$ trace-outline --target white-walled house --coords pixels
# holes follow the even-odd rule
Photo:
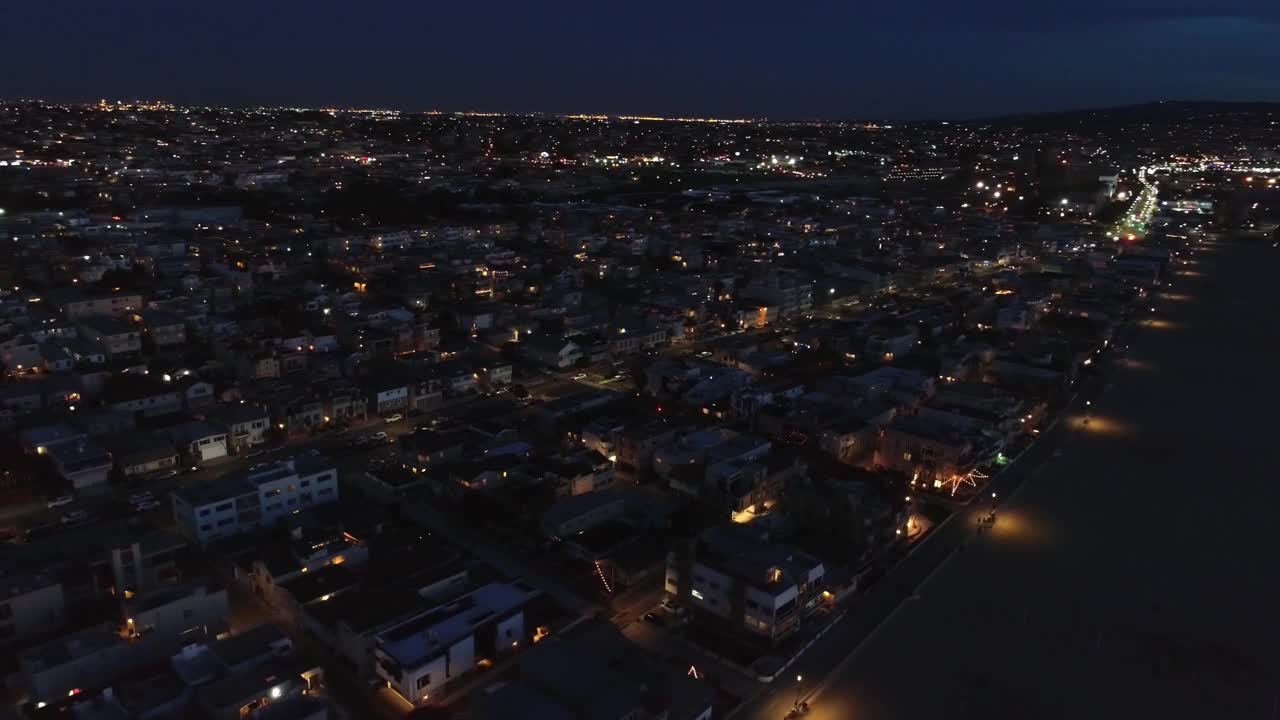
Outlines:
[[[509,583],[493,582],[377,634],[375,650],[375,672],[387,685],[415,706],[427,702],[432,694],[441,692],[447,684],[472,670],[480,659],[495,660],[519,647],[525,640],[523,607],[537,594],[532,588],[517,581]]]

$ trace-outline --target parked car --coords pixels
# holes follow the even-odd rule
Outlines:
[[[47,508],[54,508],[68,505],[74,502],[74,496],[70,495],[63,495],[50,500],[47,504]]]
[[[386,432],[380,431],[369,436],[372,441],[385,443],[390,441],[390,438]]]
[[[164,479],[170,479],[179,476],[179,471],[175,469],[160,474],[155,476],[155,479],[161,480]]]
[[[662,610],[677,617],[683,616],[687,610],[674,599],[668,598],[663,600],[660,606]]]
[[[404,414],[396,413],[391,415],[384,418],[384,422],[387,424],[395,423],[404,420]]]
[[[61,517],[60,522],[65,525],[84,521],[88,519],[88,513],[83,510],[74,510]]]
[[[161,507],[161,503],[153,498],[146,501],[134,504],[133,509],[134,507],[135,512],[145,512],[154,510]]]
[[[145,491],[143,492],[135,493],[129,496],[128,500],[131,505],[137,505],[144,502],[154,501],[154,497],[150,491]]]
[[[653,623],[662,626],[666,624],[662,616],[654,612],[648,612],[643,615],[643,619],[647,622]]]

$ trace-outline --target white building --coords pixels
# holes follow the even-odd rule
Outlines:
[[[302,457],[282,461],[257,469],[230,474],[209,483],[182,488],[172,493],[174,517],[184,533],[200,544],[273,525],[282,518],[298,510],[338,501],[338,472],[329,459]]]
[[[537,594],[533,589],[517,581],[509,583],[492,582],[381,632],[376,636],[375,671],[389,686],[412,704],[419,705],[428,701],[432,693],[439,693],[447,683],[469,672],[482,658],[494,661],[519,647],[525,640],[523,608]]]

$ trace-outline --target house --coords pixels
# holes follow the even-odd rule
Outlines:
[[[559,494],[578,495],[612,487],[615,481],[614,464],[596,451],[589,450],[571,455],[557,455],[542,462],[536,466],[545,479],[553,485]]]
[[[402,379],[373,373],[365,381],[369,405],[373,408],[374,414],[386,416],[391,414],[407,412],[409,405],[409,384]]]
[[[160,644],[170,646],[174,652],[190,638],[202,638],[208,633],[206,628],[225,628],[229,611],[227,592],[223,589],[209,584],[207,580],[200,579],[185,584],[158,588],[123,601],[121,607],[127,636],[135,640],[144,639],[150,644]]]
[[[652,469],[654,454],[658,448],[666,445],[674,440],[679,430],[677,426],[665,420],[656,420],[642,425],[630,426],[615,434],[616,454],[616,471],[628,479],[639,480]]]
[[[329,601],[309,604],[303,608],[303,621],[307,630],[348,663],[362,681],[376,679],[375,660],[376,639],[379,633],[438,606],[443,598],[457,598],[470,588],[468,572],[457,563],[450,562],[429,571],[427,576],[418,571],[407,584],[375,589],[362,588],[335,596]]]
[[[184,464],[191,465],[201,465],[213,460],[225,457],[228,453],[227,432],[223,427],[209,422],[198,420],[190,420],[158,430],[170,439],[179,450]]]
[[[496,364],[480,368],[478,375],[478,381],[481,387],[489,391],[495,391],[508,386],[512,383],[513,373],[513,367],[509,364]]]
[[[653,452],[653,468],[659,477],[665,480],[670,479],[677,468],[705,464],[712,450],[738,436],[737,432],[726,428],[712,427],[686,434]]]
[[[204,414],[209,421],[226,428],[226,440],[228,453],[239,454],[265,443],[271,425],[269,412],[258,404],[238,403],[223,403],[208,409]]]
[[[143,301],[140,294],[128,292],[113,292],[107,293],[71,290],[48,293],[48,299],[53,306],[59,308],[66,317],[72,320],[80,320],[96,316],[123,317],[143,307]]]
[[[300,457],[226,475],[204,484],[182,487],[172,493],[174,518],[183,533],[204,546],[214,540],[271,526],[294,511],[338,501],[337,469],[325,458]]]
[[[428,702],[433,693],[440,693],[452,682],[468,674],[482,660],[497,661],[526,642],[523,608],[537,595],[537,591],[519,581],[489,583],[378,633],[374,653],[376,675],[412,705],[419,706]]]
[[[343,593],[357,589],[360,576],[345,563],[323,565],[313,570],[273,583],[271,595],[267,596],[267,601],[278,610],[289,625],[300,630],[304,625],[305,608],[315,603],[328,602]]]
[[[569,340],[558,338],[548,335],[538,335],[527,339],[521,343],[521,349],[526,356],[544,367],[559,369],[573,367],[582,356],[581,347]]]
[[[140,534],[133,534],[111,541],[107,560],[103,565],[104,569],[109,569],[113,587],[119,595],[144,592],[160,587],[173,585],[180,579],[190,554],[190,546],[185,538],[169,530],[153,530]]]
[[[938,487],[964,476],[972,470],[976,460],[977,445],[974,433],[922,418],[912,417],[897,417],[882,433],[876,459],[878,465],[901,473],[928,486]]]
[[[711,720],[715,695],[712,685],[693,677],[687,668],[657,660],[629,641],[616,627],[604,620],[589,619],[565,633],[545,639],[520,658],[512,672],[471,693],[466,700],[474,720],[546,720],[660,718],[667,720]]]
[[[58,423],[50,425],[38,426],[22,431],[19,435],[19,440],[25,452],[32,454],[45,454],[52,448],[69,443],[81,441],[86,439],[86,435],[73,426],[63,423]]]
[[[669,554],[665,584],[666,592],[708,620],[731,630],[772,645],[779,643],[798,629],[803,618],[817,609],[825,583],[825,569],[822,562],[793,547],[771,543],[749,525],[734,524],[709,528],[701,533],[695,541],[679,546]]]
[[[103,390],[102,400],[110,409],[132,413],[146,417],[153,417],[178,412],[181,408],[181,397],[176,388],[148,375],[135,373],[125,373],[112,376],[106,383]]]
[[[643,349],[649,349],[668,342],[669,331],[666,327],[647,328],[639,326],[623,326],[617,328],[608,338],[610,354],[615,357],[629,355]]]
[[[134,645],[119,633],[115,624],[104,624],[76,632],[33,647],[19,654],[17,685],[27,692],[32,701],[42,702],[68,697],[68,693],[80,688],[89,688],[106,686],[121,678],[142,660]]]
[[[134,357],[140,355],[142,347],[140,333],[137,328],[123,321],[110,317],[88,317],[78,321],[79,337],[85,341],[98,344],[104,349],[108,357],[112,359]]]
[[[186,324],[181,317],[164,311],[148,309],[133,315],[134,320],[142,325],[145,340],[152,346],[158,350],[168,350],[182,347],[186,342]]]
[[[757,300],[777,309],[778,319],[788,319],[809,313],[813,305],[813,284],[811,280],[799,273],[773,269],[762,277],[755,278],[744,287],[742,296]]]
[[[269,402],[272,418],[278,428],[291,436],[313,432],[323,427],[327,416],[323,397],[316,393],[293,386],[280,386],[272,395]]]
[[[269,601],[274,597],[278,586],[331,565],[343,565],[349,567],[363,567],[369,558],[366,544],[347,533],[331,533],[309,536],[301,529],[295,529],[291,537],[257,546],[255,556],[250,564],[249,579],[255,593]]]
[[[67,480],[75,491],[106,483],[109,478],[113,463],[112,456],[106,449],[89,439],[76,440],[78,441],[57,445],[46,452],[60,476]]]
[[[552,538],[566,538],[606,522],[623,517],[627,508],[626,497],[622,493],[606,490],[600,490],[561,498],[543,513],[541,520],[541,528],[546,535]]]
[[[305,700],[313,689],[320,690],[324,673],[319,667],[292,657],[271,659],[259,666],[235,673],[201,686],[196,692],[195,703],[201,716],[214,720],[266,720],[281,707],[306,708],[293,704]]]
[[[116,466],[124,477],[131,480],[155,475],[170,471],[177,467],[180,459],[179,454],[173,443],[166,438],[150,433],[127,433],[103,437],[102,442],[110,451],[115,461]]]
[[[173,385],[180,394],[184,408],[192,410],[206,407],[215,401],[214,387],[211,383],[201,380],[194,375],[188,374],[174,381]]]
[[[11,374],[25,374],[35,372],[42,366],[43,360],[40,350],[40,345],[34,338],[27,334],[18,334],[0,342],[0,360]]]
[[[74,369],[76,360],[74,354],[66,346],[49,343],[45,343],[40,346],[41,367],[45,372],[58,373],[69,372]]]
[[[323,409],[326,417],[330,418],[330,422],[345,422],[358,421],[367,419],[368,397],[357,387],[347,382],[329,382],[324,385],[323,392]]]

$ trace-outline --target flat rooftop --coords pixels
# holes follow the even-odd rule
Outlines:
[[[470,593],[406,622],[378,634],[379,648],[404,667],[412,667],[436,654],[487,621],[501,618],[521,607],[537,593],[533,589],[519,582],[505,583],[494,582],[480,587]]]

